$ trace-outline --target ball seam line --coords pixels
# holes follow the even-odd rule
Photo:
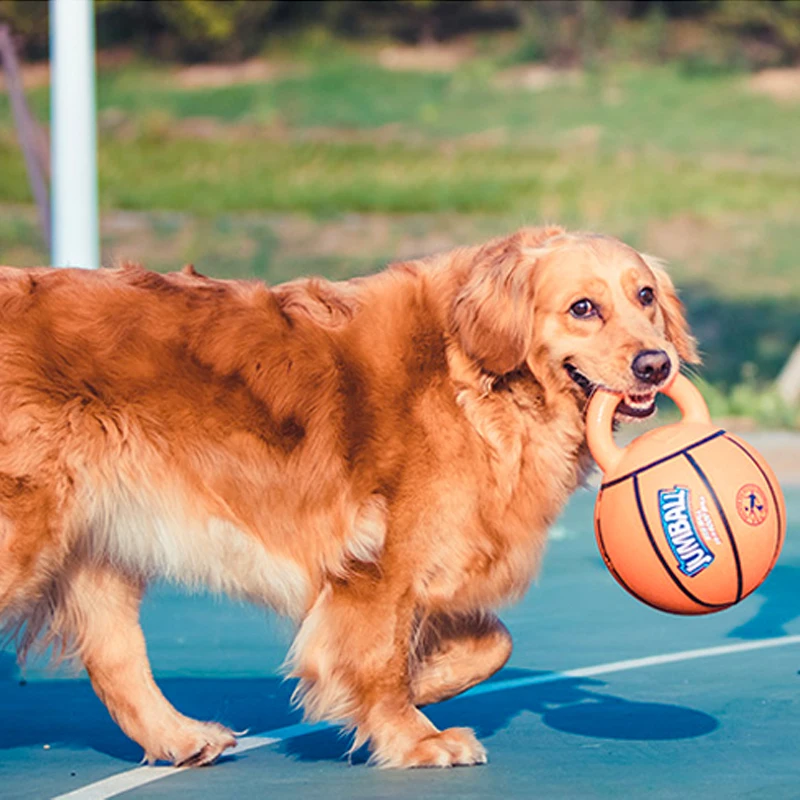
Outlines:
[[[739,602],[742,598],[743,584],[743,578],[741,565],[741,561],[737,545],[731,529],[729,521],[718,496],[707,476],[696,460],[688,453],[683,453],[684,456],[692,466],[709,492],[719,514],[724,527],[729,539],[737,571],[737,593],[735,602]]]
[[[712,434],[687,446],[654,461],[648,463],[628,473],[601,484],[601,489],[609,488],[648,469],[659,465],[673,458],[684,454],[689,451],[725,434],[725,429],[720,429]]]
[[[726,435],[725,439],[735,445],[747,456],[758,469],[762,476],[771,494],[776,515],[778,535],[772,561],[773,566],[777,560],[777,557],[782,547],[785,534],[781,515],[781,505],[776,495],[772,482],[762,467],[749,451],[734,439]]]

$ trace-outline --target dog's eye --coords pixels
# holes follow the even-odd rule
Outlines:
[[[584,298],[574,302],[570,308],[571,315],[576,318],[588,318],[597,314],[595,307],[591,301],[585,298]]]
[[[643,306],[650,306],[654,301],[654,290],[650,287],[644,287],[639,290],[638,297]]]

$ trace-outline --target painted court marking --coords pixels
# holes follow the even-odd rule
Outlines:
[[[555,673],[497,681],[481,684],[464,693],[461,697],[471,697],[574,678],[590,677],[697,659],[800,644],[800,635],[794,635],[734,644],[711,647],[612,662]],[[130,790],[185,771],[191,767],[153,766],[142,766],[112,776],[53,798],[52,800],[105,800]],[[314,724],[300,723],[269,731],[259,736],[242,737],[230,754],[237,754],[335,727],[325,722]]]

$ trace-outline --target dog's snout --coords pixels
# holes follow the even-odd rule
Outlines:
[[[646,383],[653,385],[661,384],[668,376],[671,370],[671,362],[667,353],[662,350],[646,350],[638,353],[632,363],[632,370],[636,378]]]

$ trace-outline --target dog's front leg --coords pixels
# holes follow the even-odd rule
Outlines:
[[[225,749],[236,745],[235,735],[218,723],[196,721],[181,714],[171,706],[154,682],[147,657],[144,637],[139,624],[139,606],[143,586],[107,566],[83,565],[76,568],[65,586],[64,595],[55,616],[63,629],[55,633],[77,640],[78,650],[96,692],[125,733],[142,746],[149,761],[166,760],[179,765],[199,766],[213,762]]]
[[[356,578],[349,581],[329,584],[323,591],[301,627],[291,652],[292,674],[300,678],[296,694],[303,704],[309,718],[342,721],[356,729],[354,749],[369,740],[373,763],[388,767],[452,766],[485,763],[487,754],[470,729],[456,728],[440,731],[414,705],[409,671],[411,635],[414,623],[415,603],[410,591],[400,591],[379,579]]]

